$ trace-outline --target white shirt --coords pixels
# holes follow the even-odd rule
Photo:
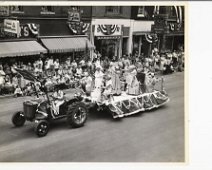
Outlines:
[[[59,62],[55,61],[54,63],[54,67],[55,69],[59,69]]]

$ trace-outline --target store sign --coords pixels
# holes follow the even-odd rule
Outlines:
[[[122,32],[121,28],[121,25],[112,24],[108,25],[104,24],[98,24],[100,25],[95,25],[95,29],[94,34],[96,36],[121,36],[121,30]]]
[[[20,33],[20,22],[16,20],[5,19],[4,22],[4,31],[6,32],[13,33],[19,35]]]
[[[21,29],[19,38],[20,37],[25,38],[30,37],[28,38],[33,38],[39,35],[39,24],[32,23],[28,23],[28,24],[21,25]]]
[[[29,24],[21,24],[19,30],[20,28],[20,31],[18,35],[19,38],[34,38],[39,35],[39,24],[31,23],[27,23]],[[0,38],[13,38],[17,37],[17,34],[9,32],[6,32],[4,29],[4,24],[2,23],[0,23]]]
[[[9,16],[9,7],[7,6],[0,6],[0,16]]]

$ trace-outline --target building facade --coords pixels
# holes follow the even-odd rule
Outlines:
[[[155,42],[161,52],[165,52],[182,49],[184,48],[184,24],[185,26],[184,20],[184,16],[185,10],[183,6],[156,6],[154,12],[154,24],[152,27],[152,32],[158,35],[158,42]]]
[[[119,58],[124,55],[135,54],[139,55],[149,56],[153,48],[156,47],[162,52],[176,50],[183,47],[184,41],[184,6],[2,6],[0,9],[0,41],[10,40],[15,39],[16,41],[22,39],[33,39],[37,40],[45,47],[44,41],[47,42],[47,40],[42,40],[43,37],[47,38],[52,37],[57,38],[53,41],[59,46],[62,45],[61,49],[56,49],[56,47],[52,47],[53,43],[49,39],[48,47],[55,48],[47,50],[50,53],[61,53],[85,51],[87,47],[91,49],[92,45],[102,54],[102,56],[111,58],[115,57]],[[72,40],[67,41],[71,45],[78,43],[79,48],[73,47],[63,47],[67,45],[65,36],[72,36]],[[83,38],[73,39],[73,36],[86,36],[90,41]],[[20,24],[20,28],[16,26]],[[13,24],[15,27],[11,28]]]
[[[144,56],[148,56],[149,55],[152,48],[152,41],[147,37],[151,37],[152,33],[152,29],[151,31],[152,26],[154,23],[154,15],[153,17],[154,6],[133,6],[131,9],[132,27],[132,54],[138,53],[139,57],[142,53]]]
[[[119,57],[123,55],[123,54],[127,54],[131,52],[131,37],[130,33],[131,25],[131,18],[130,20],[131,12],[131,7],[129,6],[97,6],[92,8],[92,33],[93,41],[97,51],[98,51],[105,57],[113,58],[114,57]]]
[[[4,19],[10,19],[19,20],[21,27],[21,34],[19,37],[27,38],[31,32],[26,27],[27,24],[32,24],[36,27],[39,27],[39,36],[48,36],[71,35],[85,35],[83,34],[89,35],[90,31],[89,32],[90,27],[91,17],[91,7],[81,6],[83,7],[67,6],[9,6],[5,7],[1,7],[0,16],[0,23],[3,24]],[[81,30],[80,26],[86,27],[86,30]],[[1,38],[4,38],[3,31],[1,31]],[[7,35],[6,38],[10,38]]]
[[[91,25],[91,6],[83,6],[79,7],[75,6],[5,6],[0,8],[0,41],[10,41],[10,42],[17,41],[21,41],[21,42],[33,39],[35,41],[47,49],[47,53],[51,55],[61,55],[71,56],[75,57],[77,52],[81,56],[85,54],[92,46],[88,39],[90,35]],[[8,47],[9,51],[13,48],[11,44]],[[3,42],[0,45],[5,47],[5,43],[4,45]],[[17,52],[24,49],[16,49]],[[14,56],[19,54],[10,54]],[[37,54],[41,53],[37,50]],[[2,54],[2,56],[6,56]]]

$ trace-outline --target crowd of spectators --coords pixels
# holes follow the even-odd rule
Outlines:
[[[65,61],[61,61],[57,58],[49,57],[51,58],[45,58],[43,57],[32,63],[13,63],[12,65],[4,64],[0,63],[0,95],[10,94],[14,94],[16,96],[30,95],[34,94],[34,87],[39,92],[42,83],[38,82],[33,85],[33,83],[29,81],[24,79],[20,74],[18,74],[15,68],[19,68],[24,69],[30,72],[35,75],[37,79],[42,80],[46,87],[48,91],[54,91],[54,87],[57,85],[62,89],[79,87],[83,82],[83,77],[91,77],[91,80],[93,80],[93,87],[95,83],[94,80],[97,67],[100,68],[103,73],[110,71],[112,64],[118,70],[120,71],[120,80],[127,81],[123,78],[125,73],[127,69],[132,67],[141,72],[148,72],[160,74],[168,74],[179,71],[183,71],[184,67],[184,55],[183,51],[176,51],[164,53],[159,53],[158,49],[154,48],[152,51],[151,55],[147,57],[142,54],[139,57],[137,52],[133,55],[123,55],[120,59],[115,56],[111,59],[105,56],[104,57],[99,53],[94,53],[91,59],[86,59],[82,58],[78,61],[72,60],[68,57]]]

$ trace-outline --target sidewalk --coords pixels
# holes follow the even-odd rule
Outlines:
[[[66,94],[73,94],[77,92],[78,91],[80,90],[77,88],[72,88],[63,90]],[[162,76],[167,78],[171,76],[176,74],[180,74],[183,73],[184,75],[184,71],[182,72],[173,72],[175,73],[165,75],[157,74],[157,76]],[[5,95],[0,95],[0,100],[6,98],[11,98],[15,95],[13,94],[7,94]],[[26,97],[28,96],[24,96],[22,97]],[[16,97],[19,98],[21,97]]]

